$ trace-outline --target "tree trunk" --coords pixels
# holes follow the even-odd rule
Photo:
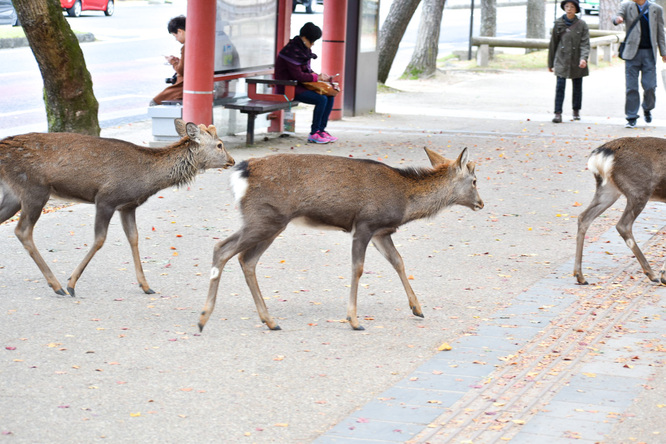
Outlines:
[[[59,0],[13,0],[13,2],[31,48],[40,69],[44,84],[44,96],[49,132],[74,132],[98,136],[100,132],[98,120],[98,103],[93,93],[91,76],[86,67],[84,57],[77,39],[63,15]]]
[[[496,37],[497,21],[497,0],[481,0],[481,13],[480,36],[491,37]],[[489,47],[489,55],[491,59],[494,54],[494,47]]]
[[[620,0],[600,0],[599,9],[599,30],[622,30],[622,25],[617,26],[613,25],[612,21],[616,14],[619,9],[620,4]]]
[[[545,25],[545,4],[544,0],[527,0],[527,14],[526,37],[528,38],[534,38],[541,39],[546,38]],[[526,49],[526,53],[536,51],[533,49]]]
[[[409,63],[403,75],[409,77],[430,77],[435,74],[438,51],[438,46],[443,10],[446,0],[424,0],[418,31],[416,47]]]
[[[401,41],[408,25],[421,0],[393,0],[386,18],[379,33],[379,54],[378,81],[382,83],[386,82]]]

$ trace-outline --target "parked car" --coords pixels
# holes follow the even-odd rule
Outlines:
[[[70,17],[79,17],[82,11],[88,10],[99,11],[103,11],[106,16],[110,16],[113,15],[115,7],[114,0],[60,0],[62,8],[67,12]]]
[[[581,1],[580,6],[581,10],[586,14],[590,15],[594,12],[599,15],[599,0],[586,0],[582,2]]]
[[[11,0],[0,0],[0,25],[7,25],[18,26],[20,25],[17,14],[12,4]]]

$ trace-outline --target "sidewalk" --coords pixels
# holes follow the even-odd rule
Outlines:
[[[257,272],[271,314],[280,320],[281,332],[268,331],[260,322],[236,260],[229,262],[222,280],[216,311],[202,334],[197,333],[196,320],[205,298],[213,246],[240,226],[224,171],[206,171],[188,188],[163,190],[136,211],[144,269],[156,295],[145,295],[135,286],[128,245],[115,217],[106,243],[80,279],[75,299],[55,296],[16,239],[12,223],[0,226],[0,369],[0,442],[230,442],[249,443],[508,442],[663,442],[665,397],[663,288],[647,282],[639,266],[613,228],[623,208],[622,200],[596,221],[588,233],[583,268],[592,286],[577,286],[571,274],[577,215],[587,206],[594,192],[594,180],[584,164],[592,148],[619,136],[663,136],[666,132],[666,98],[660,84],[653,125],[633,130],[623,128],[622,65],[594,71],[584,83],[583,121],[551,124],[555,79],[547,72],[450,72],[430,82],[394,82],[400,92],[379,95],[376,113],[332,122],[328,129],[341,140],[324,146],[305,143],[311,110],[298,107],[296,137],[261,139],[256,147],[244,148],[244,135],[223,139],[236,161],[279,152],[319,152],[381,161],[398,168],[427,166],[424,145],[453,158],[466,146],[475,162],[480,193],[487,207],[477,213],[456,206],[434,218],[405,225],[394,237],[425,313],[424,320],[411,315],[399,279],[381,256],[369,248],[359,294],[359,317],[367,330],[355,333],[343,321],[349,281],[349,235],[290,226],[262,258]],[[61,281],[79,263],[92,237],[93,207],[77,205],[42,216],[35,229],[35,242]],[[666,214],[661,204],[650,204],[633,229],[653,267],[661,267]],[[146,144],[151,140],[148,121],[104,130],[102,135]],[[451,345],[451,351],[437,351],[444,342]]]

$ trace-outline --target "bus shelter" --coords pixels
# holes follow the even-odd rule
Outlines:
[[[186,121],[208,124],[213,123],[213,105],[221,105],[245,96],[246,90],[242,79],[250,77],[272,77],[276,54],[293,36],[290,29],[293,0],[187,0],[187,39],[185,45],[185,66],[183,107],[182,114]],[[339,79],[342,91],[336,98],[331,116],[333,120],[364,113],[374,110],[376,97],[379,0],[325,0],[324,7],[322,45],[318,54],[321,59],[322,72],[340,74]],[[282,118],[273,118],[270,131],[282,131]]]

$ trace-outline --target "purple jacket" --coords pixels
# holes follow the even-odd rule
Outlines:
[[[307,90],[300,82],[310,82],[318,80],[318,75],[311,70],[310,60],[318,57],[306,46],[300,37],[296,36],[281,50],[276,59],[274,71],[274,78],[277,80],[295,80],[300,83],[295,87],[295,93],[299,94]],[[283,93],[285,88],[278,86],[278,93]]]

